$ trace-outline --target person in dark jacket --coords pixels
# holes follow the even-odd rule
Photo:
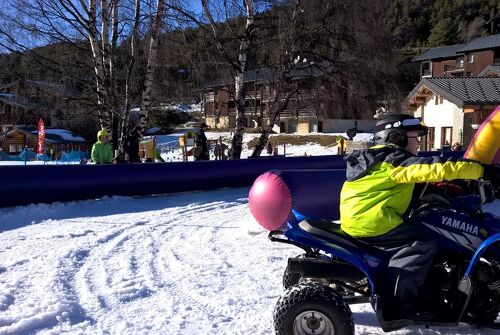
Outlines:
[[[129,134],[126,139],[124,147],[125,152],[128,156],[128,161],[131,163],[140,163],[142,162],[139,155],[139,144],[142,137],[141,128],[140,126],[136,126]]]
[[[197,131],[195,135],[195,144],[194,155],[195,161],[209,160],[210,159],[207,141],[207,136],[206,138],[205,132],[208,128],[208,127],[206,123],[201,123],[200,127]],[[200,149],[195,149],[198,148]]]
[[[416,156],[420,143],[420,136],[427,134],[427,127],[417,118],[402,114],[394,114],[379,120],[375,127],[375,140],[377,145],[366,150],[356,151],[344,158],[347,162],[346,181],[343,186],[340,197],[340,209],[341,229],[349,235],[364,241],[391,254],[386,277],[383,281],[383,296],[386,300],[380,302],[387,319],[418,318],[420,312],[415,310],[418,293],[426,278],[437,250],[436,242],[422,224],[418,225],[405,221],[404,217],[410,206],[415,183],[436,182],[455,179],[480,179],[483,174],[483,167],[478,163],[456,159],[443,160],[439,157],[420,157]]]

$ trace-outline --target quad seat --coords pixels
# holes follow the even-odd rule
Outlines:
[[[300,222],[299,226],[302,230],[326,240],[334,242],[342,246],[347,247],[365,250],[365,251],[379,253],[384,251],[360,239],[350,236],[341,229],[341,225],[339,221],[332,221],[316,219],[307,219]]]

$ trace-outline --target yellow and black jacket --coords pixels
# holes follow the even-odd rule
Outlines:
[[[341,229],[353,237],[371,237],[383,235],[403,223],[403,216],[410,204],[415,183],[432,182],[456,179],[479,179],[483,173],[483,168],[480,164],[468,161],[452,159],[444,160],[439,157],[418,157],[395,145],[386,144],[375,146],[367,150],[358,151],[346,156],[347,166],[347,180],[344,184],[341,192],[340,203]]]

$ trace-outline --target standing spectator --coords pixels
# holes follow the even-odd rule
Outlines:
[[[341,155],[346,154],[347,142],[347,141],[343,136],[339,135],[338,137],[337,135],[337,143],[338,151],[338,155]]]
[[[205,134],[205,132],[208,128],[207,124],[205,123],[201,123],[200,127],[196,133],[195,136],[195,147],[193,151],[194,155],[195,161],[209,160],[209,152],[207,142],[207,138]]]
[[[448,151],[452,150],[451,149],[450,143],[446,140],[445,141],[443,145],[442,150],[443,152]]]
[[[452,151],[460,151],[462,150],[462,146],[460,142],[455,142],[452,146]]]
[[[91,157],[92,161],[96,164],[111,164],[113,157],[113,150],[112,145],[108,142],[109,134],[106,130],[102,130],[97,133],[97,137],[98,141],[93,145],[91,152]]]
[[[126,139],[124,147],[125,152],[128,156],[128,161],[131,163],[142,163],[142,162],[139,155],[139,145],[140,141],[142,138],[141,128],[140,126],[136,126],[129,134]]]
[[[273,152],[273,145],[269,139],[268,142],[266,146],[266,148],[267,154],[271,155]]]

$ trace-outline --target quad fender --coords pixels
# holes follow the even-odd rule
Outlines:
[[[374,279],[371,271],[367,263],[372,263],[376,266],[381,260],[375,257],[365,254],[360,250],[359,254],[340,246],[322,239],[303,230],[298,225],[299,222],[307,218],[308,217],[302,215],[297,211],[292,211],[296,219],[288,222],[288,229],[283,233],[287,238],[293,241],[310,247],[314,249],[319,249],[352,265],[365,275],[369,283],[372,295],[376,294],[375,290]],[[352,248],[356,248],[354,244]]]
[[[472,258],[464,275],[465,278],[465,276],[470,277],[472,274],[477,264],[484,253],[489,247],[496,243],[500,243],[500,233],[495,233],[497,234],[492,235],[481,244],[480,244]]]
[[[460,281],[458,286],[458,290],[459,294],[454,305],[454,314],[458,316],[457,322],[460,321],[466,310],[472,294],[474,285],[473,284],[472,276],[475,269],[479,261],[486,250],[490,247],[496,243],[500,243],[500,232],[491,236],[487,239],[481,244],[479,246],[471,259],[462,279]]]

